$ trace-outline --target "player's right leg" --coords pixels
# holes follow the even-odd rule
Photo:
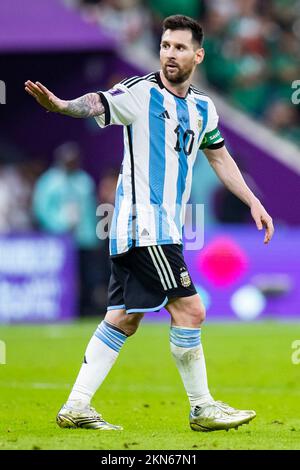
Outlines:
[[[104,430],[121,430],[123,427],[113,425],[105,421],[100,414],[95,411],[90,404],[94,395],[110,371],[118,356],[121,348],[127,338],[135,333],[141,320],[144,315],[138,314],[127,315],[125,309],[111,309],[107,313],[104,319],[97,328],[88,345],[85,353],[84,360],[77,378],[67,402],[61,409],[57,416],[57,423],[60,427],[73,428],[86,428]]]

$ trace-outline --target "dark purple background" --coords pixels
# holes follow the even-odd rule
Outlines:
[[[0,5],[0,51],[10,51],[14,52],[27,51],[42,51],[91,50],[110,49],[117,41],[102,30],[100,31],[96,24],[91,24],[84,21],[78,13],[77,9],[74,10],[66,7],[61,0],[32,0],[28,1],[20,0],[1,0]]]
[[[264,204],[275,220],[279,222],[284,222],[293,225],[300,225],[300,206],[298,202],[300,201],[300,175],[274,158],[271,152],[264,151],[248,139],[239,134],[239,129],[233,130],[227,125],[225,120],[222,121],[222,114],[220,117],[222,132],[234,155],[238,155],[243,165],[244,170],[250,174],[261,193],[261,197]],[[300,149],[295,151],[298,156],[300,162]]]
[[[101,130],[93,119],[76,119],[46,112],[24,90],[24,83],[28,78],[34,81],[39,80],[61,98],[72,99],[91,91],[104,90],[109,89],[113,84],[127,76],[136,75],[136,71],[131,68],[114,53],[102,51],[98,53],[92,52],[79,53],[41,54],[14,54],[0,55],[0,78],[5,81],[7,90],[7,104],[0,106],[0,159],[11,163],[13,157],[18,160],[39,159],[49,165],[52,160],[53,150],[62,143],[68,140],[74,140],[79,143],[84,157],[83,166],[97,181],[106,168],[113,167],[119,167],[123,157],[123,141],[122,126],[111,127]],[[1,151],[1,147],[7,147],[7,151]],[[12,152],[20,156],[12,157]]]

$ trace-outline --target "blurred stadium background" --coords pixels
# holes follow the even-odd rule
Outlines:
[[[1,403],[0,448],[192,449],[203,448],[299,448],[300,423],[296,411],[299,403],[299,341],[300,299],[300,117],[299,97],[300,73],[300,0],[292,0],[50,0],[0,0],[0,363],[5,363],[5,345],[7,365],[0,368]],[[105,312],[109,265],[107,242],[97,239],[95,229],[100,219],[95,208],[101,203],[113,203],[117,176],[122,159],[122,130],[116,127],[99,130],[93,119],[77,120],[44,112],[24,91],[24,80],[39,80],[61,97],[69,100],[90,91],[105,90],[126,77],[148,73],[159,68],[158,56],[161,20],[174,12],[197,17],[204,25],[206,57],[198,72],[196,85],[213,97],[219,113],[223,135],[248,184],[262,201],[274,219],[276,231],[270,246],[263,246],[263,234],[257,231],[247,208],[220,184],[201,151],[195,168],[191,202],[204,204],[205,217],[204,248],[185,253],[193,280],[207,308],[207,333],[203,338],[212,393],[235,406],[257,409],[258,416],[250,430],[200,438],[189,431],[186,421],[188,406],[168,351],[166,312],[147,315],[142,328],[130,343],[96,398],[96,407],[113,421],[125,425],[125,437],[87,435],[77,431],[62,435],[55,427],[54,417],[74,381],[88,339]]]
[[[203,250],[187,252],[191,273],[208,309],[208,320],[274,318],[299,320],[300,316],[300,107],[292,102],[293,84],[300,79],[300,2],[295,0],[275,0],[268,2],[260,0],[165,0],[42,0],[2,0],[0,7],[0,75],[2,90],[0,141],[0,322],[50,322],[91,315],[104,315],[106,303],[106,288],[109,276],[107,243],[96,238],[95,227],[99,219],[95,213],[98,203],[113,203],[116,180],[122,156],[122,131],[115,127],[99,131],[94,120],[78,120],[45,113],[22,89],[25,79],[40,80],[59,96],[70,99],[92,90],[107,89],[125,77],[146,73],[159,68],[158,57],[161,19],[170,14],[183,13],[200,19],[204,25],[206,58],[197,75],[197,85],[204,88],[215,100],[227,145],[236,159],[249,185],[261,199],[275,220],[276,234],[270,246],[263,246],[261,234],[257,232],[246,207],[221,186],[200,151],[195,170],[191,202],[205,204],[205,244]],[[161,314],[148,318],[166,318]]]

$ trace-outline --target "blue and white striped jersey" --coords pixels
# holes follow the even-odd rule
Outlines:
[[[142,77],[135,77],[124,80],[107,92],[99,92],[106,112],[95,118],[100,127],[115,124],[124,125],[124,156],[116,191],[115,208],[110,231],[110,252],[112,256],[124,253],[133,247],[167,244],[181,244],[186,204],[190,196],[192,174],[192,170],[199,148],[211,147],[216,148],[225,144],[218,129],[218,116],[212,100],[193,86],[190,87],[185,98],[178,97],[165,88],[158,72]]]

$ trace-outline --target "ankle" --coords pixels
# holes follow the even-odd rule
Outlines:
[[[205,405],[214,403],[215,400],[213,398],[210,394],[211,393],[207,393],[205,394],[192,399],[190,396],[190,401],[191,409],[193,409],[196,407],[200,407],[205,406]]]
[[[72,399],[68,399],[68,400],[66,403],[66,407],[71,409],[74,410],[80,411],[87,408],[90,404],[90,400]]]

